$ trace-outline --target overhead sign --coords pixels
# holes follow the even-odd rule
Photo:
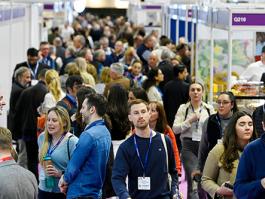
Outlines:
[[[265,26],[265,13],[233,13],[232,16],[232,26]]]

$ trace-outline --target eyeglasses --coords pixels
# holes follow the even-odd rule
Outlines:
[[[232,102],[230,101],[217,101],[217,103],[219,106],[224,105],[224,106]]]

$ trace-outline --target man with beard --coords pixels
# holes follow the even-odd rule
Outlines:
[[[20,125],[19,125],[23,119],[24,118],[19,118],[19,120],[15,120],[16,106],[16,105],[21,94],[23,90],[27,88],[30,84],[31,80],[31,75],[30,70],[28,67],[24,66],[19,68],[15,71],[14,76],[15,78],[13,83],[12,84],[11,92],[10,96],[9,107],[8,119],[7,124],[8,128],[12,133],[13,139],[16,140],[20,139],[21,137]]]
[[[82,105],[80,112],[82,115],[82,119],[87,125],[84,131],[81,135],[71,158],[67,166],[65,173],[61,178],[59,184],[60,189],[63,193],[67,193],[67,198],[99,198],[100,194],[104,181],[106,171],[106,167],[109,155],[111,143],[111,137],[103,119],[104,114],[105,116],[107,105],[107,100],[102,95],[98,94],[89,94],[85,99]]]
[[[14,120],[20,122],[17,128],[21,134],[22,141],[25,146],[26,151],[22,156],[20,150],[19,163],[22,163],[21,167],[26,165],[26,168],[32,172],[38,180],[38,156],[37,131],[37,119],[39,115],[37,110],[43,101],[46,93],[48,92],[48,88],[46,87],[45,80],[45,74],[47,71],[47,69],[43,69],[38,76],[38,80],[39,80],[37,84],[22,91],[21,95],[18,99],[15,109],[15,113]]]
[[[178,174],[176,169],[174,155],[171,142],[169,138],[161,134],[150,129],[149,124],[150,115],[146,102],[139,99],[132,101],[129,105],[129,119],[135,127],[135,134],[133,135],[120,145],[116,157],[112,173],[112,184],[117,196],[121,199],[126,199],[130,198],[139,199],[147,198],[152,199],[163,199],[178,198]],[[169,181],[168,174],[170,174],[172,181],[169,187]],[[128,191],[126,187],[126,178],[128,175]]]

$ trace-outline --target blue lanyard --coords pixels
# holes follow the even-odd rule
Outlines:
[[[145,157],[145,161],[143,165],[143,163],[140,156],[139,150],[136,139],[136,135],[134,135],[134,143],[136,151],[138,157],[140,162],[143,169],[143,177],[145,177],[145,175],[147,167],[148,157],[150,149],[150,148],[152,141],[152,129],[150,132],[150,140],[148,149]]]
[[[97,120],[86,126],[84,130],[85,131],[95,126],[104,125],[105,125],[105,123],[103,119],[98,119],[100,120]]]
[[[35,68],[34,72],[30,64],[27,62],[28,65],[31,71],[31,73],[35,80],[36,78],[37,80],[37,76],[36,75],[38,70],[39,64],[39,63],[38,61],[35,67]]]
[[[59,145],[62,141],[66,134],[65,132],[60,138],[56,144],[52,147],[51,146],[52,141],[51,143],[50,141],[49,147],[47,152],[47,156],[51,156],[51,155],[54,151]]]
[[[196,123],[196,129],[198,129],[199,125],[199,118]],[[199,112],[201,114],[203,106],[201,104]],[[194,106],[193,108],[192,104],[190,104],[192,109],[193,113],[195,113]]]

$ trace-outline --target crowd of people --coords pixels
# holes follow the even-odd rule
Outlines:
[[[228,198],[261,198],[265,196],[265,172],[261,169],[263,165],[258,153],[264,155],[263,128],[265,120],[258,117],[256,121],[248,113],[238,110],[235,98],[232,92],[223,92],[218,95],[216,113],[213,106],[203,101],[205,89],[203,83],[193,81],[190,69],[190,49],[184,40],[176,46],[166,35],[159,36],[155,30],[147,34],[144,29],[129,22],[123,17],[113,19],[109,17],[101,18],[88,14],[83,16],[78,16],[71,25],[67,23],[62,27],[53,27],[47,40],[40,43],[39,49],[31,48],[27,49],[27,60],[15,66],[9,105],[8,128],[0,128],[0,178],[5,177],[0,182],[0,198],[79,199],[117,198],[124,199],[178,199],[182,197],[179,190],[179,176],[185,175],[187,180],[187,199]],[[16,151],[12,145],[12,139],[16,141]],[[1,96],[0,109],[5,105]],[[256,133],[255,126],[259,127],[260,133]]]

